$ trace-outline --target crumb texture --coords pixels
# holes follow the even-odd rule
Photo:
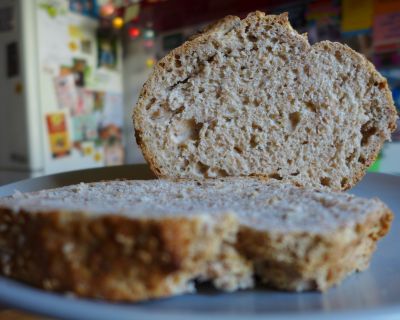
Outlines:
[[[153,73],[145,85],[134,111],[134,122],[138,143],[154,172],[160,176],[191,178],[258,175],[280,180],[290,181],[303,186],[326,186],[335,190],[349,189],[364,175],[366,168],[375,158],[384,141],[390,138],[390,133],[395,127],[396,113],[387,82],[364,57],[342,44],[325,41],[311,46],[305,37],[292,29],[286,15],[268,16],[256,11],[243,20],[236,17],[228,17],[212,26],[159,61]]]
[[[370,213],[382,208],[383,204],[379,200],[359,198],[345,193],[309,190],[295,187],[287,183],[275,181],[263,181],[256,178],[227,178],[218,179],[175,181],[171,180],[115,181],[76,185],[33,193],[16,193],[12,196],[0,200],[0,206],[5,205],[17,212],[22,210],[33,212],[50,212],[55,210],[85,212],[95,215],[119,214],[128,217],[158,219],[164,217],[196,217],[201,216],[209,219],[210,224],[216,224],[226,213],[232,213],[237,216],[241,224],[262,230],[289,232],[327,232],[341,226],[363,221]]]

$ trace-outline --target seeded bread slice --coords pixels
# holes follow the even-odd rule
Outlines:
[[[160,182],[152,182],[111,182],[77,185],[27,194],[17,193],[11,197],[0,199],[0,272],[5,275],[48,290],[70,292],[78,296],[111,300],[136,301],[170,296],[195,291],[194,279],[211,280],[218,278],[221,271],[232,271],[215,281],[215,287],[229,291],[253,286],[252,266],[233,249],[238,227],[237,221],[231,213],[217,211],[213,217],[204,212],[166,211],[148,205],[148,200],[156,197]],[[219,261],[221,256],[229,256],[230,260],[221,267]],[[236,273],[237,279],[231,279]]]
[[[389,209],[379,200],[358,198],[347,194],[307,190],[287,184],[250,178],[228,178],[197,181],[190,180],[174,181],[170,180],[118,181],[76,185],[33,193],[17,193],[11,197],[0,199],[0,273],[46,289],[73,293],[80,296],[118,300],[141,300],[194,291],[193,280],[209,280],[218,288],[231,291],[252,286],[254,273],[271,286],[288,290],[325,289],[340,282],[348,273],[366,268],[376,245],[376,241],[388,231],[392,215]]]
[[[193,178],[235,176],[262,176],[294,183],[298,185],[316,187],[327,186],[334,190],[345,190],[355,185],[364,175],[367,167],[373,162],[384,142],[395,128],[396,112],[387,82],[367,59],[346,46],[339,43],[324,41],[311,46],[305,36],[299,34],[291,27],[286,14],[276,16],[254,11],[241,21],[238,17],[229,16],[213,25],[160,60],[142,90],[133,115],[137,141],[154,173],[160,177],[179,178]]]

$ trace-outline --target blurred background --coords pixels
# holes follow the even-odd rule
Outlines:
[[[344,42],[369,58],[389,81],[396,107],[400,107],[400,0],[326,0],[306,1],[242,0],[64,0],[0,0],[0,184],[27,178],[64,171],[129,163],[139,163],[144,161],[134,141],[131,114],[141,88],[157,60],[209,23],[228,14],[233,14],[245,17],[249,11],[260,10],[270,13],[289,12],[290,23],[300,32],[307,32],[311,43],[326,39]],[[382,172],[400,174],[400,132],[395,132],[370,170]]]

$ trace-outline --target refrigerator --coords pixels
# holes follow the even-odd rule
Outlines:
[[[124,107],[122,49],[119,37],[109,30],[102,30],[94,11],[77,12],[68,0],[0,0],[0,64],[0,111],[0,184],[41,175],[80,169],[122,164],[125,158],[124,144],[131,129],[124,131],[124,116],[127,112]]]

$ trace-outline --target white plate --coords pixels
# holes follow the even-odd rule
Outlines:
[[[350,318],[371,319],[400,319],[400,220],[395,218],[390,234],[378,244],[378,249],[373,258],[370,268],[366,271],[349,277],[337,288],[333,288],[324,294],[312,292],[302,293],[289,293],[259,289],[239,292],[230,294],[217,292],[207,288],[194,295],[187,295],[166,299],[136,304],[117,304],[100,301],[72,298],[36,289],[17,282],[0,277],[0,304],[40,314],[65,319],[86,319],[101,320],[105,319],[132,320],[161,319],[165,320],[176,319],[216,319],[220,320],[241,318],[250,319],[346,319]],[[23,191],[29,191],[81,182],[121,178],[142,178],[151,177],[147,166],[137,165],[87,170],[32,179],[0,187],[0,196],[10,194],[16,189]],[[400,213],[400,177],[380,174],[368,174],[361,183],[353,189],[352,193],[366,197],[378,196],[389,205],[396,215]]]

